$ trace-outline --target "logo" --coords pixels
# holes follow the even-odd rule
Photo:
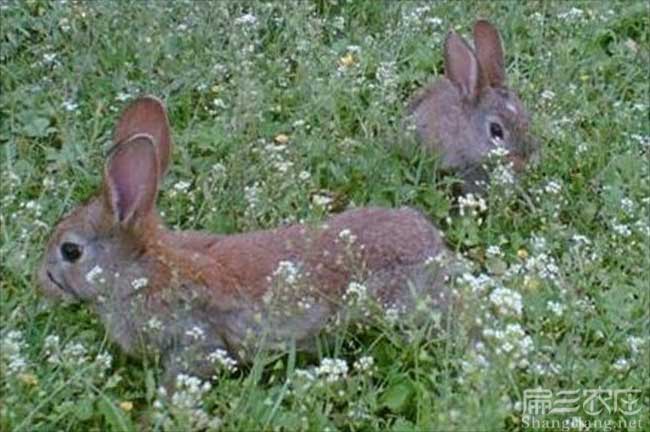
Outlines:
[[[646,408],[641,401],[641,391],[637,389],[601,389],[561,390],[554,392],[548,389],[540,388],[523,390],[522,420],[524,427],[541,429],[578,428],[616,429],[621,428],[632,430],[636,429],[641,430],[641,419],[638,415]]]

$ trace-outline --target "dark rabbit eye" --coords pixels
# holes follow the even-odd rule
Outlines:
[[[497,139],[502,140],[504,136],[503,130],[500,124],[499,124],[495,122],[491,122],[490,125],[490,134],[493,139]]]
[[[83,251],[81,246],[77,244],[69,242],[64,242],[60,248],[62,257],[69,262],[74,262],[78,260],[81,256]]]

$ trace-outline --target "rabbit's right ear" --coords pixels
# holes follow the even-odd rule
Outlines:
[[[450,31],[447,36],[444,49],[445,65],[445,76],[459,88],[463,97],[474,99],[478,97],[479,93],[479,67],[477,59],[474,53],[465,40],[453,31]]]
[[[152,137],[148,135],[139,134],[132,137],[113,149],[106,163],[104,175],[103,195],[105,206],[111,214],[113,223],[124,225],[130,225],[141,220],[153,211],[158,191],[158,179],[159,161]]]
[[[159,172],[162,179],[168,168],[172,147],[173,145],[170,132],[170,128],[166,109],[162,101],[155,97],[148,95],[138,98],[125,108],[113,132],[113,143],[115,147],[138,134],[145,134],[151,136],[156,148],[160,165]]]
[[[479,20],[475,23],[473,32],[476,53],[481,69],[482,79],[485,86],[500,87],[504,85],[506,76],[504,63],[504,54],[500,36],[498,30],[489,22],[485,20]]]

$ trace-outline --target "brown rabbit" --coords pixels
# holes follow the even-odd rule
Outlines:
[[[450,31],[447,36],[444,49],[445,76],[416,94],[409,104],[408,111],[414,118],[417,135],[424,146],[439,155],[442,169],[457,174],[462,181],[462,193],[482,192],[489,178],[488,172],[483,165],[490,153],[499,147],[504,150],[515,171],[522,171],[529,161],[538,157],[538,142],[529,133],[529,115],[515,91],[506,87],[506,73],[504,65],[504,55],[498,30],[489,21],[479,20],[474,25],[474,38],[475,52],[457,33]]]
[[[165,108],[159,100],[147,96],[139,99],[126,108],[114,131],[114,146],[107,158],[100,193],[59,221],[50,240],[38,273],[41,288],[51,296],[89,303],[99,314],[113,340],[129,354],[160,353],[169,383],[180,371],[208,377],[214,370],[210,353],[227,352],[241,362],[249,360],[254,349],[294,341],[299,348],[308,348],[331,318],[347,314],[349,287],[354,286],[357,295],[363,291],[380,306],[407,310],[419,299],[428,300],[432,308],[444,311],[450,303],[449,292],[444,286],[446,271],[436,258],[447,253],[439,232],[426,218],[413,209],[362,208],[345,212],[318,226],[298,225],[231,236],[194,232],[176,232],[168,230],[157,213],[155,205],[161,178],[168,168],[172,144]]]

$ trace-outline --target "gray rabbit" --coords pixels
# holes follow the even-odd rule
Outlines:
[[[489,173],[484,164],[492,151],[500,149],[516,172],[521,172],[531,160],[535,160],[539,152],[538,142],[529,133],[530,117],[515,91],[505,86],[506,74],[504,63],[504,55],[498,30],[489,21],[479,20],[474,25],[474,49],[460,36],[452,30],[447,36],[444,47],[445,76],[417,93],[409,103],[408,111],[414,118],[417,135],[423,146],[439,155],[442,169],[457,175],[462,180],[461,193],[482,193],[489,178]]]

